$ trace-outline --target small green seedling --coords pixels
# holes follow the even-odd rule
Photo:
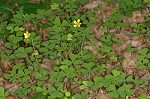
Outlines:
[[[9,92],[8,91],[4,91],[6,90],[2,87],[0,87],[0,99],[6,99],[6,96],[10,95],[9,94]]]

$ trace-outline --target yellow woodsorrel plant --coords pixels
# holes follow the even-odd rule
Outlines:
[[[143,81],[137,76],[130,74],[126,74],[123,69],[121,63],[124,59],[113,47],[114,44],[124,44],[124,39],[115,36],[117,32],[119,34],[121,29],[129,25],[123,21],[124,17],[131,14],[131,12],[137,8],[141,8],[140,0],[129,0],[127,1],[113,0],[114,4],[116,2],[121,5],[119,9],[115,8],[111,8],[112,15],[102,19],[98,17],[97,12],[102,9],[102,5],[88,10],[85,5],[89,3],[88,0],[42,0],[41,4],[28,2],[31,0],[8,0],[2,2],[0,0],[0,9],[7,12],[7,14],[0,12],[0,39],[4,42],[4,46],[0,50],[0,55],[1,59],[10,62],[10,69],[4,72],[1,68],[0,71],[7,82],[18,84],[17,89],[10,91],[11,95],[17,95],[18,98],[35,99],[86,99],[90,98],[93,99],[98,98],[94,95],[99,93],[99,90],[104,90],[108,92],[105,94],[112,98],[128,98],[138,93],[134,87],[137,86],[140,88],[148,87],[149,80]],[[149,69],[149,48],[147,47],[140,49],[132,48],[132,45],[127,45],[130,53],[137,51],[138,55],[135,70],[140,67],[145,69]],[[5,98],[10,89],[4,85],[0,89],[0,97]],[[144,25],[131,24],[133,29],[140,28],[139,31],[132,31],[135,32],[143,31],[142,32],[146,37]],[[104,1],[105,4],[112,2],[112,0],[102,0],[100,3]],[[147,97],[145,94],[140,94],[139,99]],[[149,20],[147,17],[147,25]],[[148,27],[146,32],[148,35]],[[125,12],[129,10],[129,13]],[[96,1],[98,4],[99,0]]]

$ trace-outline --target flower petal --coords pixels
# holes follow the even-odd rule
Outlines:
[[[30,36],[30,34],[27,30],[25,34],[24,32],[24,38],[29,38]]]
[[[74,22],[72,23],[76,24],[78,23],[74,20]]]
[[[77,27],[77,25],[74,25],[74,27]]]
[[[78,19],[77,22],[80,23],[80,19]]]

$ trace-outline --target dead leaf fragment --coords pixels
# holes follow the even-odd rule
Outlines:
[[[144,18],[141,12],[142,11],[133,11],[133,15],[132,16],[133,22],[141,23],[144,22]]]
[[[96,0],[98,1],[95,1],[85,5],[83,8],[86,9],[93,9],[98,6],[99,6],[101,1],[100,0]]]
[[[134,73],[133,68],[135,68],[135,62],[133,60],[129,59],[126,59],[122,61],[122,66],[123,70],[127,72],[127,74],[133,74]]]
[[[11,62],[6,60],[0,59],[0,68],[1,68],[3,72],[8,72],[11,68]]]
[[[48,71],[52,71],[52,68],[50,59],[43,58],[42,63],[43,64],[40,64],[41,67],[47,69]]]
[[[98,52],[96,49],[98,48],[95,46],[84,46],[84,48],[82,49],[87,50],[91,50],[93,54],[97,54]]]

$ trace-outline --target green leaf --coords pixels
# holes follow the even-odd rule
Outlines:
[[[141,93],[139,97],[137,98],[140,99],[150,99],[150,96],[146,95],[145,93]]]
[[[133,81],[133,76],[131,75],[129,75],[126,79],[127,82]]]
[[[110,86],[109,84],[109,87],[105,88],[109,91],[116,91],[116,86],[111,84]]]
[[[81,90],[86,89],[88,87],[84,85],[82,85],[78,88]]]
[[[103,24],[103,26],[108,28],[112,28],[116,25],[112,22],[107,22]]]
[[[69,97],[71,94],[69,91],[65,91],[65,96]]]
[[[33,40],[35,41],[39,41],[41,38],[41,36],[35,36]]]
[[[149,58],[150,60],[150,51],[146,56],[146,58]]]
[[[74,36],[72,34],[68,34],[67,36],[67,40],[72,40],[72,36]]]
[[[65,69],[69,67],[66,65],[61,65],[60,68],[60,69],[64,70],[62,69]]]
[[[149,62],[149,60],[148,59],[144,59],[143,62],[143,64],[148,64]]]
[[[142,55],[138,55],[138,59],[139,61],[143,61],[145,58],[146,57]]]
[[[72,62],[76,60],[77,56],[77,55],[71,53],[69,56]]]
[[[50,94],[56,91],[56,89],[55,88],[51,86],[51,87],[48,88],[47,92]]]
[[[24,73],[23,70],[18,70],[18,75],[22,77],[23,75],[24,77]]]
[[[75,70],[74,68],[67,68],[63,71],[65,71],[67,78],[72,78],[76,75]]]
[[[60,18],[58,17],[56,17],[54,21],[54,24],[57,25],[61,25]]]
[[[3,45],[7,48],[11,48],[11,43],[9,42],[7,42]]]
[[[113,21],[117,22],[122,20],[123,19],[123,15],[120,13],[116,13],[112,18]]]
[[[138,24],[136,23],[132,23],[130,26],[134,28],[138,27]]]
[[[39,54],[38,50],[36,50],[31,54],[34,56],[40,55]]]
[[[16,33],[16,36],[19,37],[23,36],[23,32],[20,31]]]
[[[120,71],[114,70],[113,69],[112,73],[114,76],[115,77],[120,75]]]
[[[126,23],[118,23],[117,22],[116,27],[122,28],[128,26],[128,24]]]
[[[84,81],[82,82],[85,86],[90,87],[94,84],[92,81]]]
[[[136,89],[131,89],[127,91],[127,96],[129,96],[134,95],[134,94],[136,91]]]
[[[52,93],[51,96],[51,97],[56,99],[57,98],[62,98],[63,96],[64,95],[60,92],[56,91]]]
[[[126,95],[125,88],[123,87],[119,87],[117,91],[120,95],[121,97],[125,97]]]
[[[14,25],[13,24],[9,24],[7,27],[7,30],[13,31],[14,29]]]
[[[43,92],[44,91],[43,88],[39,87],[36,87],[36,91],[39,92]]]
[[[5,96],[5,92],[3,87],[0,87],[0,97],[3,96]]]
[[[31,99],[45,99],[45,97],[41,92],[39,93],[38,93],[32,96]]]
[[[48,7],[41,4],[29,3],[22,3],[19,5],[24,7],[23,8],[24,13],[27,13],[28,14],[36,12],[38,9],[44,9]]]
[[[109,80],[115,78],[111,75],[107,75],[106,74],[105,79]]]
[[[32,47],[28,47],[26,48],[25,49],[26,54],[27,53],[31,53],[33,51]]]
[[[9,95],[9,91],[8,90],[5,92],[5,96],[8,96]]]
[[[13,43],[16,43],[24,39],[22,38],[24,37],[15,37],[15,40],[14,38]]]
[[[112,49],[113,48],[106,45],[102,45],[101,47],[101,51],[104,52],[108,53],[108,51],[109,53]]]
[[[12,8],[11,8],[6,4],[0,4],[0,12],[4,13],[8,13],[9,12],[14,13]]]
[[[87,74],[89,71],[86,69],[82,69],[80,70],[83,74]]]
[[[50,5],[52,10],[56,10],[59,9],[59,4],[55,3],[53,3]]]
[[[15,32],[18,32],[20,29],[17,25],[14,29]]]
[[[90,71],[93,67],[95,64],[94,62],[90,62],[88,63],[84,63],[83,65],[86,69]]]
[[[84,99],[86,98],[81,95],[83,94],[77,94],[79,93],[75,94],[72,98],[73,99]]]
[[[102,81],[104,79],[101,77],[95,77],[94,80],[95,83]]]
[[[147,54],[148,50],[148,48],[145,48],[140,50],[139,49],[138,53],[145,56]]]
[[[115,98],[118,98],[119,96],[120,95],[116,92],[110,92],[109,91],[108,96]]]
[[[62,21],[62,26],[67,26],[68,24],[69,23],[65,20]]]
[[[41,45],[47,47],[50,43],[50,41],[46,41],[41,44]]]
[[[104,83],[100,82],[95,83],[92,87],[92,89],[96,90],[97,89],[103,87]]]
[[[63,64],[67,66],[69,66],[73,63],[69,60],[65,60],[60,64]]]

